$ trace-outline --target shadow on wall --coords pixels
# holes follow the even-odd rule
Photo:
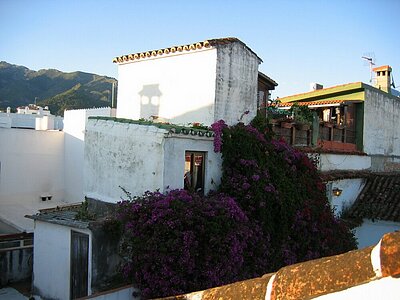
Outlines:
[[[143,85],[142,89],[139,93],[140,99],[140,118],[148,119],[152,116],[159,116],[160,102],[162,94],[159,88],[159,84],[150,84],[148,85]]]
[[[190,111],[188,111],[180,115],[175,116],[169,120],[175,124],[185,124],[199,122],[197,123],[202,123],[209,126],[213,123],[214,123],[214,105],[209,105]],[[207,117],[205,121],[205,116],[209,116]]]

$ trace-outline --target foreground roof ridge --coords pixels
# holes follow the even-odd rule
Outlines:
[[[377,245],[358,250],[351,251],[343,254],[313,260],[284,267],[275,273],[271,273],[255,278],[188,294],[163,298],[165,300],[187,300],[236,299],[257,299],[261,300],[268,299],[274,300],[281,299],[309,299],[341,291],[388,277],[400,277],[400,232],[392,232],[384,235]]]

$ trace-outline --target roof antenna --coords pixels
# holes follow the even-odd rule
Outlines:
[[[373,79],[373,67],[375,64],[375,57],[374,53],[365,53],[361,58],[365,60],[365,65],[369,65],[370,67],[370,83],[372,83]]]

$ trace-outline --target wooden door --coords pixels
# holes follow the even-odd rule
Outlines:
[[[85,234],[79,232],[71,231],[71,256],[70,261],[71,265],[70,274],[70,298],[74,299],[86,296],[88,295],[88,265],[89,235]]]

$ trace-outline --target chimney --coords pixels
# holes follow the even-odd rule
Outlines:
[[[323,89],[323,85],[318,83],[310,83],[310,91],[320,90]]]
[[[373,70],[376,74],[375,76],[374,87],[375,87],[390,94],[391,94],[391,74],[392,68],[388,65],[384,65],[386,66],[382,66],[374,68]]]

